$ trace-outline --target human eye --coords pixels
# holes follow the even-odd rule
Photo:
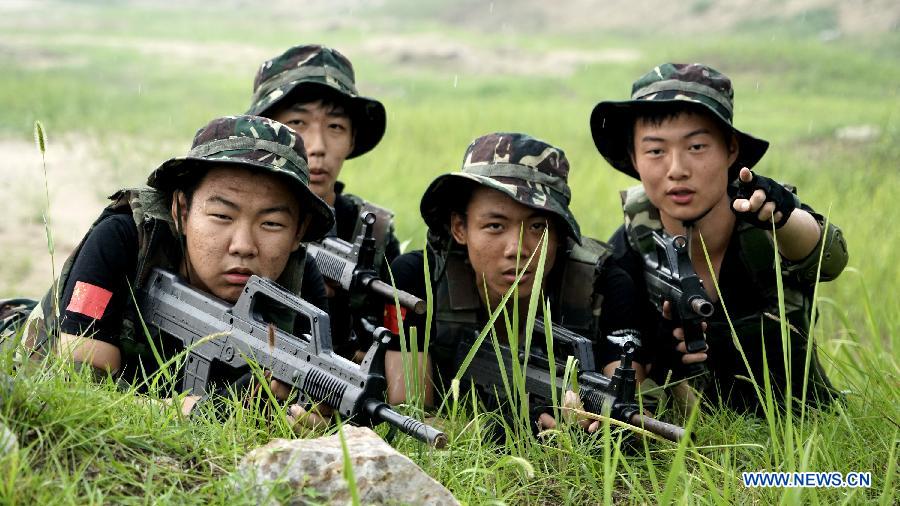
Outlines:
[[[262,223],[263,229],[271,231],[279,231],[284,229],[288,226],[286,224],[279,221],[267,220]]]
[[[347,129],[346,125],[340,122],[334,122],[329,124],[329,128],[335,131],[342,132],[347,130]]]
[[[708,145],[708,144],[701,142],[696,142],[689,145],[689,150],[692,151],[701,151],[705,149]]]
[[[206,214],[215,222],[226,223],[233,221],[232,220],[231,216],[223,213],[214,211],[211,211]]]
[[[542,232],[548,228],[548,225],[546,221],[542,220],[543,221],[536,221],[532,223],[531,222],[530,229],[538,232]]]
[[[481,228],[489,232],[501,232],[504,228],[502,223],[498,222],[486,222]]]
[[[305,125],[306,123],[303,119],[297,118],[293,118],[289,120],[288,119],[287,125],[293,127],[301,127]]]

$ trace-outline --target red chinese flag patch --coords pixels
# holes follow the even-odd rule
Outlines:
[[[80,281],[77,281],[69,304],[66,309],[68,311],[82,314],[95,319],[101,319],[112,296],[112,292],[101,287]]]
[[[399,334],[400,324],[405,318],[407,309],[400,306],[400,321],[397,318],[397,307],[392,304],[385,304],[384,311],[384,327],[386,328],[395,334]]]

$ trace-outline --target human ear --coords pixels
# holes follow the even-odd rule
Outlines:
[[[732,134],[729,147],[729,153],[730,153],[729,157],[728,166],[733,165],[739,154],[739,144],[736,135]]]
[[[294,238],[291,251],[296,252],[299,248],[310,223],[311,223],[311,214],[306,214],[302,221],[297,228],[297,232]]]
[[[467,245],[467,229],[465,216],[456,212],[452,212],[450,218],[450,232],[455,241],[461,245]]]
[[[172,202],[170,212],[172,218],[175,223],[178,230],[183,231],[186,219],[187,207],[187,201],[184,192],[180,190],[174,190],[172,197]]]

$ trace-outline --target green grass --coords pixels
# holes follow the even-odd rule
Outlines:
[[[477,136],[495,130],[521,130],[565,148],[572,165],[573,208],[585,233],[605,239],[622,220],[616,191],[635,182],[611,170],[594,149],[587,126],[591,108],[600,99],[626,99],[632,79],[665,60],[708,62],[729,74],[736,83],[736,125],[773,143],[758,170],[799,187],[801,197],[845,230],[851,252],[850,268],[836,282],[820,285],[816,337],[826,370],[839,387],[850,391],[847,404],[832,411],[760,420],[724,410],[700,414],[694,422],[695,442],[678,447],[662,443],[618,444],[625,434],[614,428],[592,435],[562,430],[545,439],[490,441],[485,430],[494,413],[481,413],[467,396],[445,405],[441,412],[451,443],[448,451],[433,452],[404,437],[393,443],[464,502],[521,504],[650,503],[896,504],[900,386],[897,248],[900,240],[891,225],[900,222],[895,190],[900,187],[900,36],[896,33],[857,35],[823,43],[816,34],[832,25],[831,13],[816,10],[803,17],[748,25],[734,33],[690,36],[622,32],[492,31],[447,24],[434,2],[401,17],[419,2],[398,1],[353,13],[369,23],[317,23],[307,15],[285,16],[272,12],[249,16],[242,8],[215,10],[196,3],[167,8],[102,2],[53,4],[51,9],[11,12],[0,21],[0,111],[0,138],[30,141],[35,119],[49,131],[48,153],[62,135],[79,135],[100,140],[96,156],[114,168],[116,183],[137,185],[161,161],[185,150],[194,131],[212,117],[244,111],[258,61],[301,41],[321,41],[345,50],[354,59],[362,93],[383,99],[389,113],[387,135],[375,151],[347,164],[342,177],[349,189],[395,210],[399,237],[420,248],[425,229],[418,212],[419,197],[436,174],[457,169],[466,145]],[[186,422],[173,410],[51,364],[18,370],[14,391],[0,409],[0,419],[18,435],[21,451],[0,457],[0,503],[147,503],[255,503],[255,498],[235,492],[230,476],[244,452],[273,438],[291,436],[287,427],[243,409],[223,424],[209,417]],[[639,56],[633,61],[577,65],[571,74],[504,75],[450,65],[403,64],[361,49],[370,38],[424,33],[466,44],[490,55],[509,48],[543,55],[559,50],[633,49]],[[872,471],[872,489],[745,489],[739,473],[750,470]],[[878,127],[881,136],[867,143],[836,140],[836,129],[861,123]],[[4,242],[5,266],[17,272],[46,258]],[[170,50],[141,51],[151,41],[166,41]],[[35,194],[42,192],[41,167],[34,167]],[[243,47],[245,51],[204,54],[202,50]],[[712,10],[714,2],[694,2],[697,9]],[[173,48],[179,44],[192,49],[179,57]]]

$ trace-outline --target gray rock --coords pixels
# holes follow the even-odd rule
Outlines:
[[[308,495],[310,490],[315,491],[315,501],[330,504],[349,504],[351,497],[347,483],[343,476],[343,457],[339,435],[308,440],[276,440],[245,455],[238,468],[238,487],[254,487],[260,498],[268,495],[275,482],[287,483],[295,493],[292,504],[304,504],[303,494]],[[368,428],[343,426],[345,436],[361,504],[459,505],[449,491],[423,471],[407,457],[399,453]]]

